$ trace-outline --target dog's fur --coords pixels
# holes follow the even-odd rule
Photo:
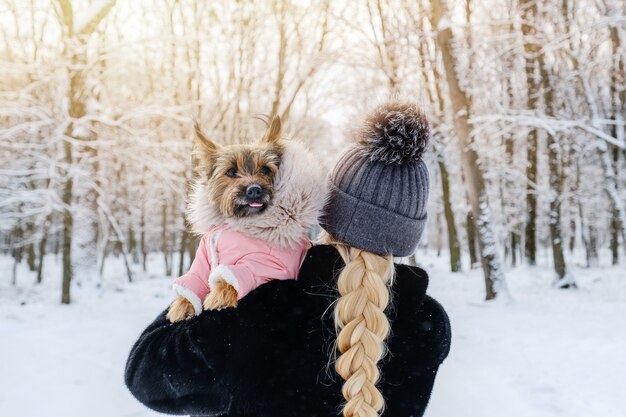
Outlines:
[[[265,134],[255,143],[222,147],[207,139],[197,126],[194,153],[196,179],[194,183],[188,208],[188,218],[195,233],[205,234],[215,225],[226,224],[232,229],[283,248],[291,247],[301,240],[310,226],[316,223],[317,217],[325,202],[326,182],[320,165],[300,142],[282,140],[282,122],[275,116]],[[237,292],[227,284],[211,292],[204,303],[204,309],[218,309],[237,306]],[[179,297],[172,305],[168,314],[169,321],[181,317],[186,318],[193,315],[193,308],[186,299]],[[245,197],[245,189],[252,184],[258,184],[264,189],[260,201],[263,207],[251,207]]]

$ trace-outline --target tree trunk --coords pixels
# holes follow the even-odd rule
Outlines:
[[[146,238],[145,226],[146,228],[145,221],[145,205],[142,201],[141,207],[140,228],[140,244],[142,268],[145,273],[147,269],[146,266],[147,257]],[[142,185],[143,187],[143,182]]]
[[[591,265],[591,250],[590,245],[585,219],[585,215],[582,200],[578,199],[577,204],[577,212],[579,224],[581,238],[585,251],[586,265],[588,269]],[[581,176],[580,167],[580,163],[577,159],[575,165],[576,163],[575,173],[576,173],[574,190],[580,189]]]
[[[492,225],[492,216],[486,191],[484,176],[476,150],[471,146],[470,127],[468,117],[471,106],[470,99],[461,89],[456,70],[457,63],[452,50],[452,31],[447,20],[445,27],[439,27],[444,11],[440,0],[433,0],[431,3],[432,9],[431,23],[436,33],[436,42],[441,52],[454,115],[454,123],[459,145],[463,170],[467,182],[468,194],[473,214],[477,220],[478,238],[486,289],[486,299],[490,300],[501,296],[508,297],[504,274],[502,268],[498,246]]]
[[[578,238],[577,233],[578,235],[579,226],[576,220],[577,218],[577,204],[575,194],[578,188],[579,176],[577,167],[578,167],[576,151],[575,146],[570,146],[568,153],[567,163],[568,171],[564,172],[567,176],[572,175],[572,170],[575,176],[575,180],[569,183],[570,186],[568,190],[569,198],[568,204],[569,208],[569,245],[569,252],[573,254],[576,248]]]
[[[554,268],[557,275],[557,280],[555,285],[560,288],[576,288],[576,285],[572,277],[567,274],[566,265],[563,250],[563,242],[561,228],[561,210],[562,178],[559,164],[560,158],[559,145],[558,141],[554,135],[548,135],[549,171],[549,180],[552,193],[553,194],[550,203],[549,227],[553,256]]]
[[[557,277],[554,285],[559,288],[577,288],[576,284],[572,276],[568,274],[565,261],[563,247],[561,205],[563,185],[563,179],[561,163],[563,159],[561,150],[562,146],[562,135],[548,132],[547,143],[548,150],[549,182],[551,193],[550,203],[549,222],[550,241],[552,249],[554,269]],[[551,74],[549,69],[546,64],[544,54],[537,56],[537,63],[539,67],[541,84],[543,88],[546,112],[547,116],[555,117],[558,113],[559,105],[553,91],[551,84]],[[565,21],[567,18],[566,7],[563,13]]]
[[[527,219],[525,229],[525,255],[528,263],[531,265],[536,265],[536,220],[537,216],[536,181],[537,149],[537,131],[531,131],[528,136],[528,143],[527,158],[528,162],[527,169],[527,196],[526,200],[527,204]]]
[[[509,236],[509,247],[512,267],[516,265],[520,241],[519,230],[520,226],[516,216],[510,216],[512,210],[517,206],[517,202],[513,200],[514,196],[511,190],[515,189],[515,184],[510,174],[505,173],[504,184],[501,191],[501,197],[503,206],[507,209],[504,215],[507,220],[508,227],[510,231]],[[513,167],[514,161],[514,139],[508,135],[504,137],[504,141],[506,156],[506,163]]]
[[[516,266],[518,264],[518,260],[517,256],[518,254],[520,241],[520,237],[518,233],[514,231],[513,230],[510,234],[511,256],[511,264],[512,266]]]
[[[626,88],[623,86],[626,81],[626,74],[624,58],[624,53],[621,49],[621,40],[617,25],[611,25],[610,32],[613,56],[612,54],[613,66],[611,73],[611,89],[612,110],[611,119],[615,122],[612,126],[612,136],[618,138],[623,135],[624,126],[619,123],[624,121],[624,113],[626,106]],[[612,262],[614,266],[619,263],[619,235],[622,234],[622,244],[626,253],[626,236],[623,232],[626,228],[626,224],[623,224],[626,216],[621,217],[618,205],[614,204],[612,210],[611,225],[611,240],[610,244],[612,256]],[[615,146],[611,146],[613,161],[613,169],[615,173],[619,173],[619,162],[620,154],[619,149]],[[621,132],[617,130],[621,128]]]
[[[616,266],[619,262],[619,235],[618,214],[617,210],[613,209],[612,214],[610,226],[610,246],[612,258],[612,264]]]
[[[61,233],[61,236],[56,236],[53,242],[53,249],[52,253],[53,253],[57,256],[61,253],[62,235]]]
[[[471,269],[479,262],[479,259],[476,247],[476,228],[474,218],[471,211],[467,213],[466,220],[466,225],[468,244],[468,249],[470,256]]]
[[[133,264],[137,264],[139,262],[139,258],[137,248],[137,242],[135,234],[135,232],[131,226],[129,224],[127,232],[128,249],[129,253],[132,257],[132,260]]]
[[[611,213],[615,212],[614,217],[616,222],[616,226],[622,238],[622,241],[626,242],[626,206],[621,196],[619,184],[619,179],[613,167],[613,159],[610,154],[608,144],[600,141],[598,143],[598,151],[604,173],[604,179],[605,191],[609,200]],[[626,244],[624,249],[626,250]]]
[[[286,69],[287,38],[285,18],[285,9],[287,5],[278,1],[274,6],[279,10],[276,10],[277,16],[278,36],[279,44],[277,61],[278,63],[274,91],[274,101],[273,99],[269,120],[279,113],[280,104],[284,86],[284,81]]]
[[[85,75],[84,70],[87,60],[85,47],[89,37],[97,28],[100,23],[109,13],[117,1],[110,0],[106,3],[102,3],[96,13],[77,30],[71,0],[57,0],[54,4],[57,17],[62,28],[65,51],[70,64],[67,69],[69,77],[68,102],[68,112],[70,120],[65,131],[65,136],[85,143],[78,149],[74,149],[69,141],[64,141],[65,161],[70,171],[73,163],[82,163],[81,171],[86,173],[78,183],[68,174],[63,193],[64,211],[62,303],[70,304],[70,284],[74,273],[88,276],[96,272],[97,260],[94,255],[96,246],[94,241],[97,237],[97,215],[95,191],[89,185],[95,171],[92,166],[95,150],[88,142],[83,129],[76,130],[75,121],[86,115],[85,103],[86,99]],[[77,154],[78,160],[71,155],[74,150]],[[79,271],[72,271],[76,266]]]
[[[570,222],[570,233],[571,233],[569,241],[569,250],[572,254],[576,248],[576,238],[577,228],[575,220],[573,218]]]
[[[532,24],[537,21],[537,4],[535,0],[520,0],[522,19],[522,31],[524,39],[524,50],[526,58],[526,69],[528,104],[529,110],[536,110],[538,106],[540,91],[539,71],[537,60],[541,47],[535,38],[537,34],[535,28]],[[536,229],[537,207],[536,191],[537,173],[537,157],[538,135],[537,129],[533,127],[528,134],[527,147],[527,187],[526,191],[527,211],[527,219],[525,229],[525,254],[528,264],[536,265]]]
[[[73,220],[71,208],[73,198],[72,197],[73,181],[72,176],[67,173],[64,188],[62,200],[65,206],[63,214],[63,225],[64,225],[62,242],[62,263],[63,267],[62,290],[62,295],[61,302],[64,304],[70,304],[71,299],[70,294],[70,286],[72,278],[72,238]],[[65,161],[68,168],[72,166],[73,159],[72,156],[72,145],[67,139],[64,143],[65,157]],[[67,129],[71,129],[71,125]]]
[[[29,268],[30,271],[36,271],[37,268],[36,263],[35,245],[34,243],[30,243],[27,247],[27,261]],[[32,237],[33,227],[30,223],[28,227],[29,231],[29,237]]]
[[[597,230],[594,225],[590,224],[589,226],[589,230],[588,234],[589,238],[589,267],[597,267],[599,263],[598,248],[597,243]]]
[[[187,244],[188,237],[188,233],[186,229],[182,233],[179,252],[179,263],[178,276],[182,276],[184,273],[184,261]]]
[[[162,250],[164,258],[165,266],[165,275],[171,276],[172,272],[172,266],[170,260],[170,254],[169,254],[171,246],[169,240],[167,227],[168,221],[168,215],[167,204],[165,201],[162,207]]]
[[[450,264],[451,272],[459,272],[461,269],[461,258],[460,245],[452,208],[450,192],[449,177],[448,171],[444,162],[440,160],[438,163],[441,175],[443,195],[444,213],[446,221],[448,234],[448,240],[450,256]]]
[[[12,270],[12,279],[11,284],[14,286],[16,286],[17,282],[17,267],[19,263],[18,258],[15,252],[15,250],[13,254],[14,256],[14,260]]]
[[[38,254],[39,256],[37,266],[37,274],[36,283],[41,285],[42,281],[42,277],[43,265],[46,251],[47,237],[47,231],[44,226],[43,234],[38,246]]]
[[[23,255],[23,248],[22,243],[24,235],[24,232],[21,225],[19,223],[14,230],[13,236],[14,240],[13,249],[13,255],[16,260],[18,264],[21,263]]]
[[[71,127],[66,134],[78,143],[74,148],[74,162],[81,167],[75,172],[81,172],[73,180],[73,196],[72,209],[73,223],[72,250],[73,274],[75,278],[81,281],[94,282],[98,268],[97,251],[98,225],[97,194],[92,183],[97,176],[94,163],[96,155],[96,151],[87,135],[84,126],[76,126],[73,121]],[[73,120],[80,119],[86,115],[85,106],[85,77],[83,73],[83,68],[86,64],[86,58],[82,50],[80,58],[75,52],[72,57],[72,67],[70,71],[70,96],[69,113]]]
[[[22,257],[22,250],[21,243],[23,236],[23,231],[19,223],[14,230],[12,238],[14,241],[12,245],[11,254],[14,259],[12,270],[12,279],[11,283],[15,286],[17,282],[17,266],[21,263]]]
[[[436,241],[437,257],[440,257],[442,252],[443,238],[442,225],[441,216],[441,212],[438,211],[436,214],[436,229],[437,233],[436,237]]]
[[[108,240],[108,234],[105,238],[106,240],[99,246],[101,246],[99,260],[99,266],[98,270],[99,276],[102,280],[105,263],[105,261],[108,255],[108,249],[109,245]]]

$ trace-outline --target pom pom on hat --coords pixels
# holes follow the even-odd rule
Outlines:
[[[378,106],[367,116],[363,125],[356,133],[358,141],[358,146],[362,148],[372,161],[378,161],[387,164],[393,164],[402,165],[419,163],[427,147],[430,137],[430,125],[422,110],[416,105],[409,102],[391,101]]]

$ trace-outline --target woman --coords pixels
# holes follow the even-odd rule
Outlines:
[[[394,265],[392,256],[408,256],[414,251],[424,228],[428,187],[428,172],[421,158],[429,137],[428,123],[421,111],[412,104],[392,102],[379,107],[368,116],[356,135],[357,142],[341,157],[330,177],[331,193],[320,222],[327,233],[326,243],[309,249],[297,281],[273,281],[262,286],[241,300],[238,308],[205,313],[191,320],[170,324],[163,313],[146,329],[132,349],[126,368],[126,384],[136,398],[150,408],[164,413],[231,417],[338,416],[374,417],[380,415],[395,417],[422,416],[428,401],[438,367],[448,354],[450,343],[449,321],[443,307],[425,294],[428,282],[427,274],[417,267]]]

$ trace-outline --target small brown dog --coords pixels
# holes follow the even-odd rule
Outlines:
[[[260,285],[274,279],[295,279],[302,259],[310,244],[306,236],[307,227],[314,224],[325,197],[325,181],[319,166],[298,142],[282,140],[282,124],[279,117],[274,117],[264,135],[255,143],[221,146],[208,139],[196,124],[196,138],[193,155],[196,178],[190,206],[189,219],[195,230],[203,235],[198,251],[189,272],[176,280],[173,287],[179,295],[170,307],[167,318],[173,322],[197,315],[204,309],[213,310],[237,306],[238,300]]]

